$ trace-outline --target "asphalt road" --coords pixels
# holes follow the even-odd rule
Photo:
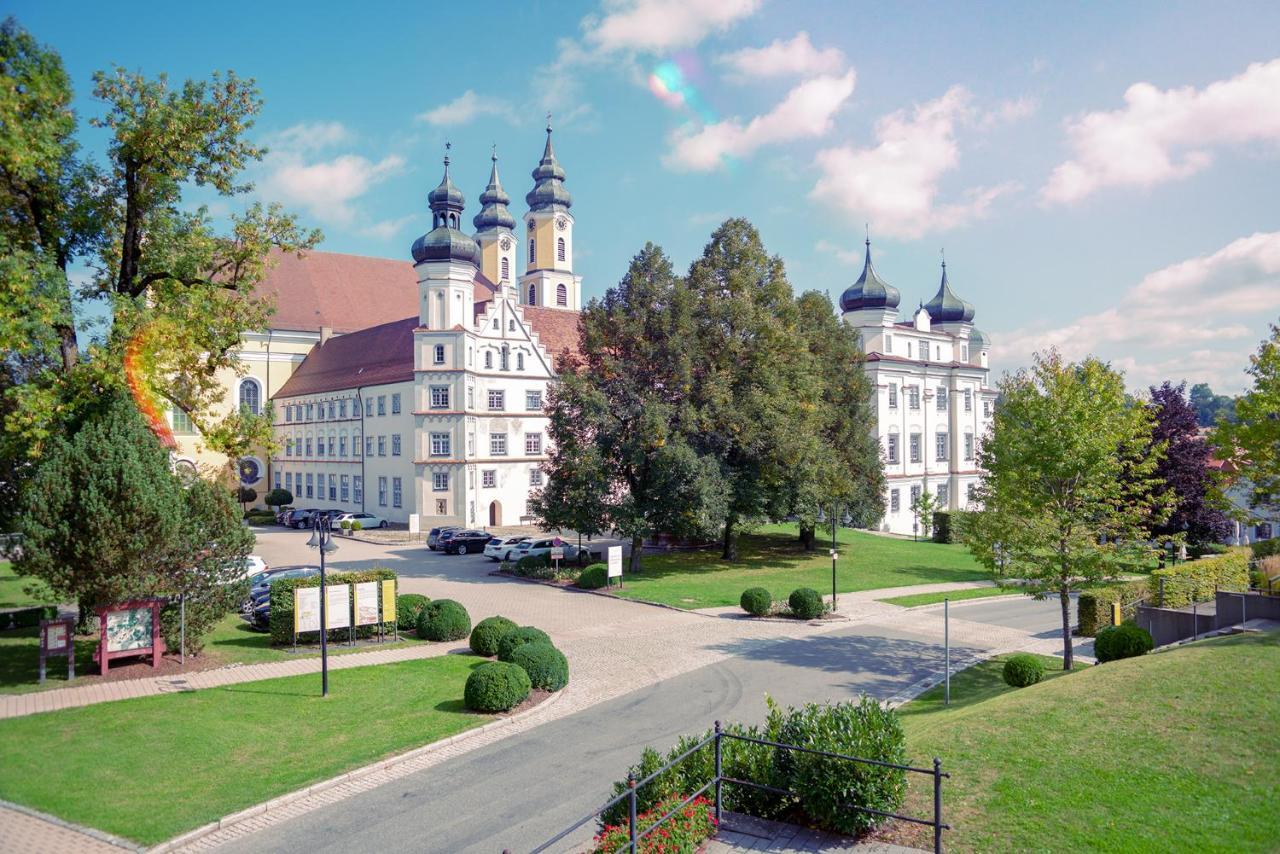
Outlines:
[[[733,657],[481,748],[438,766],[273,827],[223,848],[228,851],[324,854],[362,850],[445,852],[527,851],[605,801],[615,780],[620,779],[647,744],[664,751],[683,734],[705,731],[716,719],[760,722],[766,713],[765,693],[784,704],[853,698],[863,692],[884,699],[941,668],[942,649],[931,640],[868,625],[801,640],[744,643]],[[595,828],[591,822],[578,838],[586,841]],[[977,650],[955,649],[956,658]]]

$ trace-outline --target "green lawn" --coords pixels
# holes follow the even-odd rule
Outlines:
[[[806,554],[797,543],[795,525],[773,525],[741,538],[737,563],[721,561],[719,548],[644,556],[642,572],[625,576],[625,587],[617,594],[629,598],[642,599],[689,609],[736,605],[747,587],[765,587],[778,599],[785,599],[797,587],[811,587],[826,595],[831,592],[830,540],[819,539],[817,551]],[[845,592],[928,583],[988,580],[990,575],[962,546],[910,541],[843,529],[838,532],[837,590]]]
[[[19,576],[14,573],[10,560],[0,561],[0,609],[14,608],[48,604],[54,604],[51,597],[34,597],[26,593],[23,588],[32,583],[33,579]]]
[[[1001,685],[997,662],[983,664],[952,678],[953,707],[941,708],[937,688],[902,709],[910,758],[923,764],[938,756],[953,777],[943,785],[945,818],[956,829],[945,838],[949,851],[1280,851],[1280,826],[1274,821],[1280,786],[1275,770],[1280,748],[1280,634],[1224,637],[1064,675],[1059,671],[1040,685],[1014,691]],[[931,813],[931,784],[916,782],[909,791],[907,814]],[[928,831],[904,827],[892,835],[894,841],[928,848]]]
[[[1013,588],[991,587],[983,587],[942,592],[937,592],[905,595],[878,600],[885,603],[907,607],[911,607],[941,603],[948,599],[953,601],[1000,596],[1006,596],[1019,593],[1019,589]]]
[[[470,655],[445,655],[436,658],[332,672],[329,698],[321,699],[318,674],[108,703],[0,721],[0,769],[0,798],[150,845],[228,814],[380,759],[488,722],[493,717],[465,711],[462,700],[465,677],[484,660]]]

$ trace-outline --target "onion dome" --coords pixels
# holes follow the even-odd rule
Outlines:
[[[975,351],[979,351],[990,348],[990,338],[984,333],[975,328],[970,331],[969,338],[970,345]]]
[[[411,250],[415,263],[426,261],[453,260],[476,263],[480,254],[479,247],[471,237],[458,230],[465,199],[450,179],[449,170],[450,159],[447,153],[444,159],[444,175],[440,184],[428,194],[428,200],[433,216],[433,230],[415,240]]]
[[[895,309],[899,306],[900,292],[881,278],[873,267],[870,251],[869,237],[865,240],[866,250],[864,268],[858,280],[841,294],[840,303],[842,311],[847,312],[876,308]]]
[[[957,297],[950,288],[946,270],[946,262],[942,261],[942,277],[939,289],[935,295],[924,307],[928,312],[933,323],[962,322],[972,322],[975,312],[974,306],[970,303]]]
[[[516,222],[506,206],[510,203],[510,198],[500,184],[497,167],[496,146],[492,156],[492,168],[488,186],[478,199],[482,208],[472,221],[478,232],[514,229]]]
[[[556,159],[552,144],[552,128],[549,120],[546,130],[547,138],[542,158],[539,164],[531,174],[535,181],[535,186],[526,196],[526,201],[531,211],[541,211],[552,210],[559,211],[568,210],[572,204],[572,197],[564,186],[565,172]]]

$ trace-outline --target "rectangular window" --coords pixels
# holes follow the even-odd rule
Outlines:
[[[504,433],[495,433],[490,435],[490,452],[492,456],[503,456],[507,455],[507,435]]]
[[[337,479],[336,475],[329,474],[328,479],[328,496],[330,501],[337,501]]]
[[[381,395],[377,397],[377,416],[386,416],[386,395]]]
[[[357,504],[363,504],[363,478],[360,476],[353,476],[353,501]]]
[[[378,505],[385,507],[387,503],[387,477],[378,477],[377,486],[378,484]]]
[[[966,500],[968,504],[974,503],[976,495],[975,496],[976,484],[970,481],[966,488]]]
[[[912,357],[913,350],[913,346],[912,342],[908,339],[907,346],[907,354],[908,358]]]
[[[305,478],[305,495],[308,499],[313,497],[313,477],[312,473],[306,473]]]
[[[525,435],[525,451],[526,455],[538,455],[542,453],[542,433],[530,433]]]
[[[321,457],[325,456],[325,436],[318,436],[316,440],[316,456]]]
[[[433,360],[434,364],[440,365],[445,363],[445,349],[444,345],[436,344],[433,349]]]
[[[430,455],[447,457],[450,453],[450,433],[430,433]]]
[[[983,401],[983,414],[984,418],[991,418],[991,405],[990,401]]]
[[[393,501],[393,506],[398,508],[402,506],[402,477],[394,477],[392,480],[392,487],[393,493],[392,497]]]
[[[898,464],[900,451],[899,444],[900,438],[898,434],[894,433],[887,436],[887,462],[890,464]]]
[[[313,446],[311,437],[307,437],[305,441],[305,457],[310,458],[313,456]]]
[[[965,436],[964,458],[967,462],[974,460],[975,456],[974,435],[968,432]]]
[[[893,339],[892,335],[886,334],[884,338],[884,346],[886,354],[892,354],[893,350]]]
[[[401,456],[401,434],[392,434],[392,456]]]
[[[490,469],[482,470],[482,487],[487,488],[496,488],[496,470]]]
[[[442,516],[447,514],[447,499],[438,499],[436,502],[436,514]]]
[[[466,403],[468,410],[474,410],[475,406],[474,393],[474,387],[468,387],[466,390],[467,394]]]
[[[488,402],[488,409],[491,411],[503,411],[505,403],[505,394],[503,390],[494,390],[490,389],[487,394]]]
[[[972,412],[972,389],[965,389],[964,394],[964,412]]]
[[[377,437],[377,452],[379,457],[386,456],[386,437],[381,435]]]
[[[526,411],[533,412],[542,410],[542,392],[537,390],[526,391]]]
[[[943,483],[938,485],[937,490],[937,503],[939,508],[944,510],[949,509],[949,484]]]
[[[913,485],[910,489],[911,504],[913,509],[920,498],[922,490],[921,485]]]
[[[352,436],[352,454],[356,457],[360,457],[362,448],[361,435],[357,433]]]
[[[921,450],[921,434],[917,433],[912,433],[909,437],[909,461],[912,463],[919,463],[922,461]]]
[[[336,437],[331,434],[329,438],[329,456],[332,457],[336,456]]]
[[[306,419],[309,421],[314,419],[314,403],[306,403]]]
[[[293,483],[292,472],[285,472],[285,490],[292,492],[293,488]]]
[[[364,404],[364,413],[365,417],[372,417],[374,414],[374,403],[373,398],[366,398]]]
[[[330,400],[328,403],[328,417],[331,421],[336,418],[336,401]]]
[[[948,388],[939,386],[937,390],[936,399],[937,411],[943,412],[948,410]]]
[[[344,398],[339,401],[339,417],[345,419],[347,416],[347,400]]]
[[[449,407],[450,390],[448,386],[432,386],[430,389],[430,409],[447,410]]]
[[[392,414],[401,414],[401,393],[394,393],[391,397],[391,408]]]
[[[293,409],[291,405],[287,405],[285,408],[285,418],[286,422],[291,422],[293,419]],[[176,415],[179,410],[175,409],[174,411],[175,417],[175,433],[177,430]]]
[[[898,390],[896,384],[890,384],[888,387],[888,407],[897,409],[898,405]]]
[[[345,458],[347,455],[347,436],[344,434],[339,437],[339,456]]]
[[[374,440],[372,436],[365,436],[365,457],[372,457],[374,453],[373,446],[373,442]]]
[[[293,456],[293,438],[287,438],[285,445],[285,456],[289,457]]]
[[[919,386],[911,386],[907,388],[908,402],[909,409],[914,410],[920,410],[920,390]]]
[[[948,433],[944,432],[937,432],[935,438],[935,443],[936,461],[942,462],[948,460]]]
[[[900,512],[900,490],[895,488],[890,491],[890,512],[895,514]]]
[[[343,474],[340,478],[340,501],[345,502],[349,502],[349,476]]]
[[[433,490],[439,492],[444,491],[448,491],[449,487],[449,472],[435,472],[433,475]]]
[[[530,471],[529,482],[531,486],[541,486],[543,483],[543,471],[539,468],[535,468]]]

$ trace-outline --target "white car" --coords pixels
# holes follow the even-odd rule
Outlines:
[[[531,539],[527,536],[514,536],[502,538],[496,537],[490,540],[484,549],[483,554],[492,560],[497,561],[509,560],[512,553],[518,545]]]
[[[358,512],[360,513],[344,513],[336,517],[333,522],[333,528],[337,529],[341,529],[342,523],[347,522],[351,523],[360,522],[362,531],[375,528],[386,528],[388,524],[387,520],[370,513]]]
[[[558,538],[559,537],[549,538],[529,539],[519,544],[510,552],[508,560],[517,561],[527,556],[538,556],[549,555],[553,548],[563,548],[563,561],[571,561],[577,558],[578,548]]]
[[[264,559],[256,555],[247,555],[244,559],[240,578],[247,579],[259,574],[267,572],[269,568]]]

